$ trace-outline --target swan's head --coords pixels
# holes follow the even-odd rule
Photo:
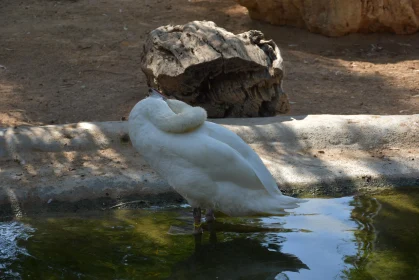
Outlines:
[[[175,114],[178,114],[185,111],[186,110],[188,110],[194,108],[184,102],[174,99],[170,99],[165,95],[156,89],[152,88],[150,88],[148,94],[148,98],[150,98],[156,100],[164,101]]]
[[[150,122],[160,129],[166,132],[177,133],[183,133],[191,131],[202,125],[207,120],[207,113],[202,107],[193,107],[182,101],[174,99],[170,99],[156,89],[150,89],[147,97],[136,104],[129,115],[129,121],[133,127],[138,123]]]

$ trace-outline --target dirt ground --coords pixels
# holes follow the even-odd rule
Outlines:
[[[261,30],[279,45],[285,62],[286,72],[284,87],[292,102],[290,115],[319,114],[419,114],[419,34],[408,36],[400,36],[389,34],[356,34],[339,38],[329,38],[295,28],[274,26],[250,20],[246,9],[229,0],[196,1],[192,0],[126,0],[122,1],[106,0],[0,0],[0,126],[33,125],[87,121],[119,120],[127,116],[134,104],[144,96],[147,86],[140,68],[140,54],[146,34],[153,29],[166,24],[182,24],[194,20],[210,20],[232,32],[238,33],[253,29]]]

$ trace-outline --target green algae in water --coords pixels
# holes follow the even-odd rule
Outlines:
[[[354,220],[359,223],[359,228],[355,233],[355,240],[359,244],[359,248],[357,256],[348,262],[353,263],[355,267],[345,272],[347,279],[419,279],[419,189],[406,188],[397,190],[387,191],[377,195],[372,199],[366,196],[362,196],[354,199],[355,208],[352,214]]]
[[[205,277],[218,274],[226,275],[231,272],[227,260],[231,258],[242,265],[246,263],[246,267],[261,263],[265,266],[261,273],[253,269],[257,276],[275,273],[281,265],[295,271],[299,268],[307,268],[296,257],[281,253],[270,252],[256,240],[248,240],[241,233],[265,231],[257,226],[236,225],[238,232],[218,235],[216,244],[206,241],[211,239],[207,233],[202,236],[203,241],[199,242],[191,235],[192,219],[190,211],[177,210],[168,211],[137,210],[133,211],[121,210],[100,215],[96,213],[82,217],[75,216],[35,218],[22,220],[37,229],[30,240],[19,243],[30,253],[31,257],[22,258],[9,268],[14,271],[18,271],[22,279],[190,279],[199,277],[200,271],[206,271]],[[168,229],[172,226],[184,227],[189,234],[179,235],[168,235]],[[218,222],[219,229],[230,229],[231,225]],[[207,271],[213,266],[218,264],[218,271]],[[195,274],[196,269],[190,269],[191,265],[198,268]]]
[[[350,197],[335,199],[312,199],[289,216],[257,218],[233,218],[218,216],[216,225],[217,235],[211,235],[206,231],[200,240],[188,234],[178,235],[166,234],[172,226],[189,232],[192,227],[191,209],[175,208],[166,209],[124,210],[67,216],[25,218],[19,222],[31,228],[23,238],[11,238],[18,240],[16,257],[4,265],[0,264],[0,279],[218,279],[288,279],[419,279],[419,189],[393,191],[371,196]],[[0,238],[2,233],[2,226],[11,228],[4,222],[0,227]]]
[[[193,249],[194,243],[190,236],[171,236],[167,234],[167,226],[180,224],[181,222],[175,219],[176,213],[165,211],[129,211],[122,210],[100,215],[95,212],[92,216],[76,217],[65,217],[30,219],[24,221],[36,228],[36,232],[31,239],[23,244],[32,257],[26,258],[16,264],[16,271],[21,271],[22,279],[152,279],[168,277],[170,273],[170,265],[180,260]]]

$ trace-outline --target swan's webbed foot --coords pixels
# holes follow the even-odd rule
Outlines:
[[[193,208],[194,225],[193,234],[195,235],[204,233],[203,232],[201,218],[201,208]]]

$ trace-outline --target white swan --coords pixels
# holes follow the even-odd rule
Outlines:
[[[283,209],[296,208],[302,200],[282,195],[274,179],[259,157],[239,136],[220,125],[206,121],[207,117],[206,111],[199,107],[193,107],[181,101],[168,99],[155,90],[150,90],[150,97],[144,99],[137,103],[132,110],[129,117],[129,135],[134,146],[154,170],[160,174],[176,191],[184,197],[194,209],[195,223],[200,221],[200,208],[213,209],[231,216],[239,216],[263,214],[279,214],[284,213]],[[210,210],[209,217],[213,215]]]

